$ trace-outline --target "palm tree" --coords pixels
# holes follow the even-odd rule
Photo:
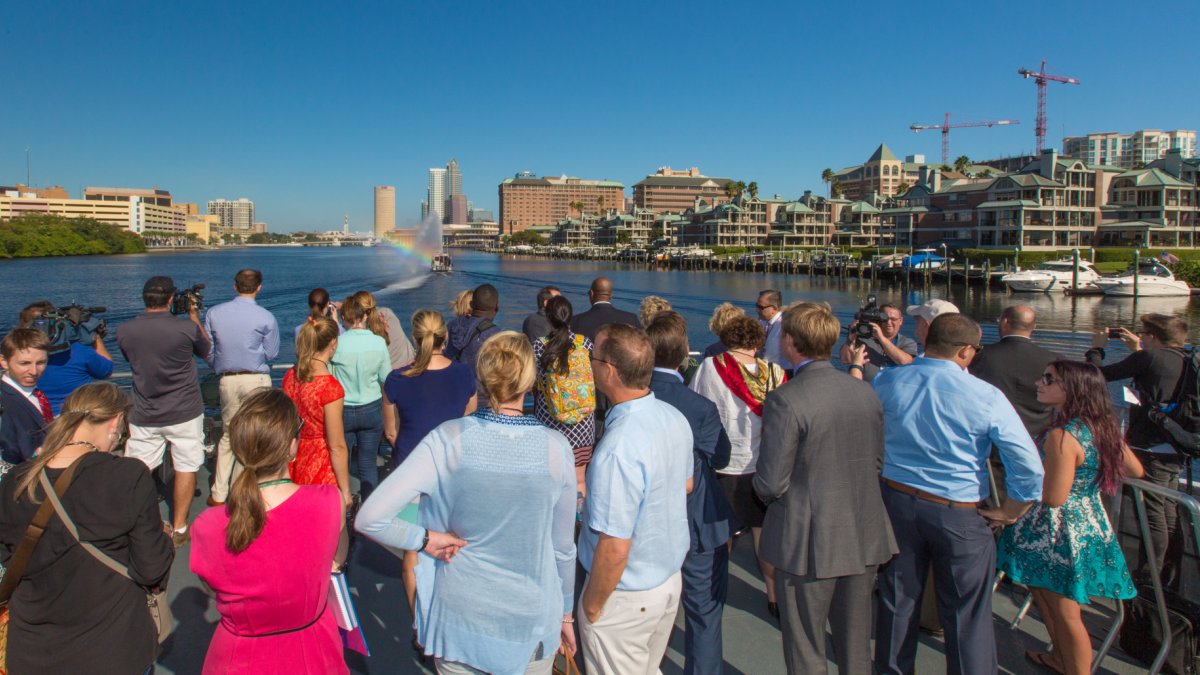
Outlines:
[[[986,169],[979,173],[979,177],[984,178],[988,178],[992,177],[993,173],[991,169]]]
[[[910,188],[907,182],[902,182],[897,186],[895,196],[901,196],[905,194]]]
[[[830,188],[835,177],[835,175],[831,168],[825,168],[822,172],[821,177],[822,181],[826,183],[828,189]],[[832,195],[831,191],[829,194]]]
[[[756,181],[752,181],[747,185],[747,190],[749,194],[751,199],[756,199],[759,191],[759,187]]]
[[[576,210],[582,219],[583,213],[583,203],[578,201],[573,201],[568,204],[569,208]]]
[[[743,181],[736,181],[735,188],[736,186],[735,195],[740,198],[747,190],[747,184]]]
[[[604,206],[605,200],[603,196],[597,196],[597,207],[598,211],[602,214],[604,213]]]
[[[835,197],[840,198],[843,193],[843,188],[841,183],[835,180],[831,186],[831,194]]]
[[[954,169],[959,173],[965,173],[966,169],[971,166],[971,160],[965,155],[961,155],[954,161]]]
[[[724,187],[724,191],[729,199],[733,199],[738,192],[737,183],[736,181],[728,181]]]

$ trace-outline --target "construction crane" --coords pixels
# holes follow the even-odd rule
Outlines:
[[[1036,141],[1036,151],[1039,157],[1044,147],[1044,143],[1047,127],[1046,104],[1047,82],[1054,82],[1077,85],[1081,82],[1075,78],[1050,74],[1046,73],[1046,60],[1042,59],[1040,71],[1031,71],[1025,68],[1018,68],[1018,74],[1027,79],[1034,78],[1037,86],[1037,114],[1035,127]]]
[[[950,115],[947,111],[942,125],[924,125],[912,124],[909,128],[915,132],[931,130],[940,130],[942,135],[942,164],[948,164],[950,152],[949,143],[949,133],[951,128],[982,127],[987,127],[1019,124],[1018,120],[1004,120],[958,123],[950,124]]]

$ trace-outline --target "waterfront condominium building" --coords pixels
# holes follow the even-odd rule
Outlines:
[[[725,246],[760,247],[766,244],[769,229],[768,222],[768,202],[740,197],[733,201],[713,207],[707,207],[684,214],[684,220],[673,227],[673,244],[677,246]]]
[[[697,167],[686,170],[673,170],[669,167],[661,167],[652,175],[648,176],[633,186],[633,203],[635,208],[664,213],[680,214],[694,207],[698,199],[709,207],[730,201],[730,197],[725,191],[725,186],[733,180],[726,178],[712,178],[702,175]]]
[[[395,229],[395,186],[375,186],[374,191],[374,236],[379,239],[383,239],[389,231]]]
[[[1195,130],[1179,130],[1167,131],[1148,129],[1126,134],[1115,132],[1094,133],[1084,136],[1064,137],[1062,155],[1081,160],[1090,165],[1110,166],[1127,169],[1145,166],[1154,161],[1164,158],[1170,150],[1179,149],[1183,157],[1192,158],[1197,156],[1197,134]]]
[[[219,199],[207,201],[207,213],[219,216],[223,233],[228,234],[246,235],[254,232],[255,214],[255,203],[247,198],[240,198],[236,200]]]
[[[913,186],[916,182],[921,165],[926,163],[923,155],[908,156],[904,162],[897,158],[885,144],[881,144],[863,164],[844,168],[835,172],[830,187],[833,197],[840,197],[853,201],[867,200],[874,196],[889,197],[898,193],[901,185]]]
[[[565,176],[539,178],[528,172],[522,172],[499,183],[500,223],[502,234],[510,234],[538,226],[551,226],[566,219],[605,213],[612,209],[622,209],[624,205],[624,187],[622,183],[604,180],[589,180]]]

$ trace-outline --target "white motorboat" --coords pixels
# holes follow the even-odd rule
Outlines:
[[[1011,273],[1001,277],[1001,281],[1013,292],[1048,292],[1052,290],[1070,288],[1072,284],[1072,274],[1075,269],[1074,259],[1068,259],[1043,262],[1034,269]],[[1081,260],[1078,264],[1078,283],[1080,288],[1090,287],[1101,276],[1088,261]]]
[[[1131,269],[1116,277],[1102,277],[1094,282],[1107,295],[1117,297],[1178,297],[1191,296],[1191,290],[1187,283],[1176,279],[1170,269],[1155,261],[1147,261],[1141,263],[1136,271]]]
[[[448,254],[442,253],[434,256],[431,262],[431,272],[436,273],[449,273],[453,271],[452,259]]]

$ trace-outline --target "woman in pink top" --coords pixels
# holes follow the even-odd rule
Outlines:
[[[233,484],[225,506],[209,508],[192,525],[191,570],[213,589],[221,618],[207,652],[203,670],[207,674],[227,674],[276,672],[294,674],[348,673],[334,611],[328,604],[331,571],[334,567],[345,511],[336,485],[294,485],[288,476],[288,462],[295,457],[301,421],[291,400],[280,390],[263,388],[246,398],[230,423],[231,445],[246,469]]]

